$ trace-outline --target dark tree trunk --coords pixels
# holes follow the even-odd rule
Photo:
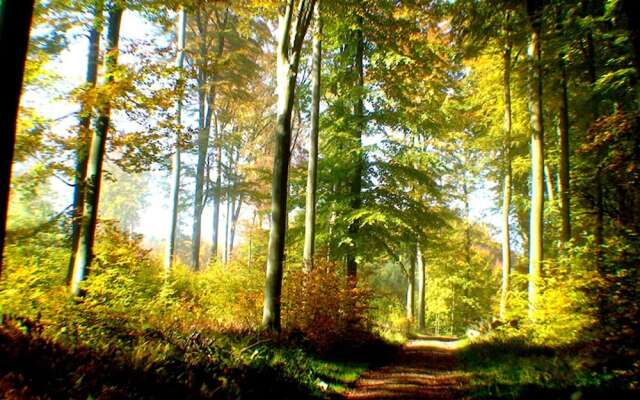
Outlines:
[[[508,30],[507,33],[506,44],[503,54],[504,74],[503,78],[504,104],[504,173],[503,194],[502,217],[502,271],[501,292],[499,314],[501,320],[505,319],[507,304],[507,296],[510,284],[511,260],[510,235],[510,224],[509,219],[511,204],[512,182],[511,143],[512,123],[511,94],[510,86],[511,79],[511,56],[512,46]]]
[[[564,54],[559,54],[560,73],[561,99],[559,113],[559,139],[560,149],[559,172],[559,195],[560,199],[562,227],[561,232],[561,244],[564,246],[571,238],[570,188],[570,168],[569,145],[569,124],[568,101],[567,76],[566,67],[564,60]]]
[[[355,68],[357,75],[357,84],[360,90],[359,95],[354,108],[354,114],[357,121],[357,127],[354,133],[357,148],[355,165],[350,186],[351,203],[351,207],[354,211],[360,209],[362,205],[361,193],[362,189],[362,179],[363,171],[362,136],[365,129],[363,89],[364,85],[364,42],[362,28],[362,17],[358,17],[359,28],[355,32],[355,42],[356,46],[355,63]],[[348,229],[351,240],[351,246],[348,251],[346,268],[348,284],[355,288],[357,281],[357,263],[356,259],[359,225],[360,221],[356,220],[350,224]]]
[[[0,114],[0,131],[2,135],[0,147],[0,275],[2,271],[4,243],[6,227],[12,163],[15,141],[16,125],[24,72],[24,65],[27,53],[34,1],[30,0],[10,1],[5,0],[0,11],[0,52],[3,56],[4,76],[3,88],[1,92],[2,102]]]

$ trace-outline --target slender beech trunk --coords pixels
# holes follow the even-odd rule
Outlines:
[[[85,182],[86,194],[79,241],[71,283],[71,292],[76,296],[80,295],[80,284],[88,274],[93,255],[93,248],[98,212],[100,190],[102,174],[102,168],[106,147],[106,141],[109,129],[111,108],[110,99],[101,99],[101,103],[95,129],[92,136],[87,166],[87,170]],[[109,11],[109,15],[107,39],[107,53],[105,57],[105,66],[104,85],[110,85],[114,80],[114,71],[117,65],[120,28],[123,10],[118,4],[114,3]]]
[[[547,194],[550,203],[553,209],[556,205],[553,174],[550,166],[548,162],[544,166],[545,182]]]
[[[304,271],[308,273],[313,269],[315,241],[316,200],[317,182],[318,147],[319,129],[321,71],[322,49],[322,24],[320,12],[320,4],[318,1],[315,6],[315,31],[313,37],[313,52],[312,57],[313,61],[312,82],[312,102],[311,129],[309,141],[309,152],[307,182],[305,212],[305,225],[304,248],[303,258],[304,262]]]
[[[364,84],[364,69],[363,65],[364,51],[364,42],[362,28],[362,17],[358,17],[358,28],[355,32],[356,53],[355,56],[355,68],[357,75],[357,84],[360,90],[354,109],[354,115],[357,120],[357,127],[354,133],[357,148],[355,165],[350,188],[351,202],[351,209],[356,210],[361,209],[362,201],[361,197],[363,168],[362,139],[363,132],[365,128],[363,92]],[[357,247],[357,239],[360,221],[356,220],[350,224],[348,229],[351,240],[351,246],[348,250],[346,268],[348,284],[355,288],[357,281],[357,263],[356,259]]]
[[[256,222],[257,213],[257,209],[254,208],[252,220],[251,228],[248,235],[248,262],[247,266],[250,267],[252,266],[253,250],[253,233],[255,228]]]
[[[571,223],[570,200],[570,170],[569,147],[569,123],[568,100],[568,90],[566,64],[564,58],[564,54],[560,53],[559,58],[561,97],[559,113],[559,139],[560,149],[559,172],[559,193],[561,213],[561,246],[564,246],[571,238]]]
[[[604,240],[604,229],[603,190],[602,173],[601,168],[597,167],[594,182],[595,199],[594,210],[595,214],[594,237],[596,248],[596,266],[602,275],[604,276],[602,257]],[[597,81],[596,60],[595,46],[592,33],[588,32],[586,36],[587,48],[586,57],[587,71],[592,91],[591,106],[591,123],[595,123],[599,116],[599,99],[595,91],[595,86]]]
[[[204,208],[204,204],[203,200],[204,196],[205,168],[209,140],[210,126],[210,116],[213,108],[212,101],[213,96],[209,94],[206,101],[207,106],[205,112],[205,102],[201,97],[200,104],[201,120],[198,138],[198,158],[196,168],[196,184],[194,198],[194,209],[192,239],[192,255],[191,266],[194,271],[200,270],[200,251],[201,233],[202,213]]]
[[[211,256],[214,261],[217,259],[218,255],[219,227],[221,195],[222,181],[222,130],[220,129],[219,122],[216,115],[214,122],[215,145],[216,149],[216,180],[214,190],[213,202],[212,241],[212,245]]]
[[[595,223],[593,228],[595,247],[595,266],[604,286],[599,289],[597,296],[599,322],[602,326],[606,326],[608,318],[609,306],[610,302],[606,293],[609,284],[608,273],[603,259],[604,253],[604,194],[602,170],[599,166],[596,166],[594,181],[594,185],[595,199],[594,203]],[[599,98],[595,92],[595,86],[597,81],[596,58],[596,51],[592,32],[589,31],[586,36],[587,47],[585,56],[586,56],[587,71],[592,91],[592,97],[590,102],[591,108],[591,124],[595,123],[599,117],[600,113],[600,106]]]
[[[92,116],[92,106],[85,102],[81,106],[79,125],[79,132],[78,143],[76,149],[76,162],[74,180],[73,203],[72,207],[71,242],[71,250],[66,279],[66,285],[70,283],[74,268],[76,252],[78,248],[80,236],[80,228],[84,207],[85,190],[84,185],[87,169],[87,161],[89,150],[89,141],[91,137],[91,132],[90,127]],[[96,86],[97,80],[100,46],[100,36],[102,31],[103,21],[103,14],[104,4],[103,0],[96,0],[93,5],[94,7],[94,18],[89,33],[89,42],[85,86],[88,91]]]
[[[415,275],[416,265],[417,259],[413,256],[409,258],[409,267],[407,273],[406,307],[406,318],[410,320],[414,320],[415,296]]]
[[[417,242],[416,249],[416,257],[418,280],[418,288],[417,311],[417,326],[419,331],[424,331],[425,327],[426,301],[426,270],[423,256],[420,244],[421,243]]]
[[[0,145],[0,274],[2,273],[3,255],[9,197],[12,163],[15,143],[16,123],[20,101],[24,72],[24,68],[29,42],[29,36],[34,4],[34,0],[23,0],[19,1],[5,0],[0,6],[0,52],[3,56],[3,64],[4,68],[2,90],[0,91],[3,107],[0,117],[0,130],[1,134]]]
[[[511,55],[512,47],[509,35],[507,31],[507,40],[503,54],[504,72],[503,80],[504,100],[504,155],[505,171],[503,187],[502,226],[502,274],[499,316],[501,320],[505,319],[507,304],[507,296],[510,284],[511,260],[510,237],[510,226],[509,217],[511,204],[512,180],[511,145],[512,119],[510,81],[511,73]]]
[[[227,199],[226,203],[225,224],[225,232],[224,255],[224,264],[226,265],[229,259],[230,227],[232,203],[233,199],[231,191],[232,181],[230,176],[227,181]],[[229,164],[229,169],[233,168]]]
[[[233,207],[231,224],[230,233],[230,240],[229,249],[230,257],[233,252],[234,246],[235,236],[237,228],[237,224],[242,205],[243,199],[242,193],[237,196],[237,204]]]
[[[170,222],[166,248],[165,253],[164,267],[166,272],[170,272],[175,258],[176,239],[178,215],[181,166],[181,142],[180,138],[182,111],[182,97],[177,99],[176,108],[176,125],[179,130],[175,133],[174,152],[172,159],[172,164],[171,185]],[[184,63],[184,53],[186,36],[187,14],[186,8],[182,7],[178,19],[178,31],[176,67],[181,76]]]
[[[542,90],[543,84],[541,57],[541,24],[542,0],[528,0],[527,5],[531,28],[531,40],[529,51],[531,62],[531,75],[529,91],[529,96],[531,119],[531,176],[532,186],[530,220],[529,251],[529,285],[528,290],[529,312],[529,318],[534,319],[538,298],[540,281],[543,259],[543,219],[544,197],[544,138],[542,105],[543,107],[543,95]]]
[[[464,239],[465,257],[466,269],[465,273],[468,273],[471,267],[471,248],[472,244],[471,237],[470,209],[469,194],[470,196],[467,178],[467,174],[466,169],[462,174],[464,213],[464,225],[465,241]],[[464,164],[467,165],[468,159],[465,154],[465,160]]]
[[[215,73],[209,71],[211,65],[205,60],[210,56],[208,42],[208,12],[203,20],[201,13],[198,9],[196,17],[201,42],[199,50],[201,61],[198,74],[199,94],[199,122],[198,145],[198,158],[196,168],[196,181],[194,199],[194,210],[193,221],[191,266],[194,271],[200,270],[200,251],[202,216],[203,209],[205,165],[208,151],[211,122],[216,95],[215,78]],[[224,32],[228,19],[228,10],[226,10],[222,25],[218,27],[217,44],[215,55],[216,59],[220,58],[224,50],[225,40]]]
[[[310,22],[315,0],[299,0],[296,22],[292,25],[294,0],[287,0],[286,5],[280,9],[278,33],[277,58],[277,119],[275,135],[275,146],[272,183],[271,225],[270,229],[264,297],[262,327],[271,331],[280,331],[281,297],[287,213],[288,171],[290,156],[291,134],[291,118],[293,107],[296,81],[302,43]]]
[[[201,219],[203,208],[203,197],[204,175],[205,164],[209,139],[209,134],[206,121],[207,108],[205,103],[209,97],[206,91],[212,89],[208,85],[209,71],[207,59],[208,53],[208,12],[203,18],[202,11],[202,7],[198,6],[195,17],[200,41],[199,48],[199,62],[197,74],[198,92],[198,155],[196,167],[194,202],[192,237],[191,269],[198,271],[200,264]],[[209,109],[212,109],[209,104]]]

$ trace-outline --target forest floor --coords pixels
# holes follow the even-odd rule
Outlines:
[[[345,399],[458,399],[464,397],[468,390],[468,374],[458,369],[455,354],[461,342],[454,338],[442,337],[428,337],[424,336],[409,340],[394,359],[389,364],[362,374],[351,390],[345,393]]]

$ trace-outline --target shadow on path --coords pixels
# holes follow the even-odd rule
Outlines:
[[[459,343],[453,338],[423,337],[419,339],[411,340],[403,346],[397,358],[390,364],[375,370],[365,372],[355,384],[353,389],[345,394],[345,399],[457,399],[464,397],[467,381],[465,374],[456,370],[455,351]]]

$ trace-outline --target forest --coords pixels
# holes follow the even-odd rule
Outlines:
[[[0,0],[0,49],[4,67],[0,121],[0,399],[561,399],[640,398],[640,13],[633,0]]]

